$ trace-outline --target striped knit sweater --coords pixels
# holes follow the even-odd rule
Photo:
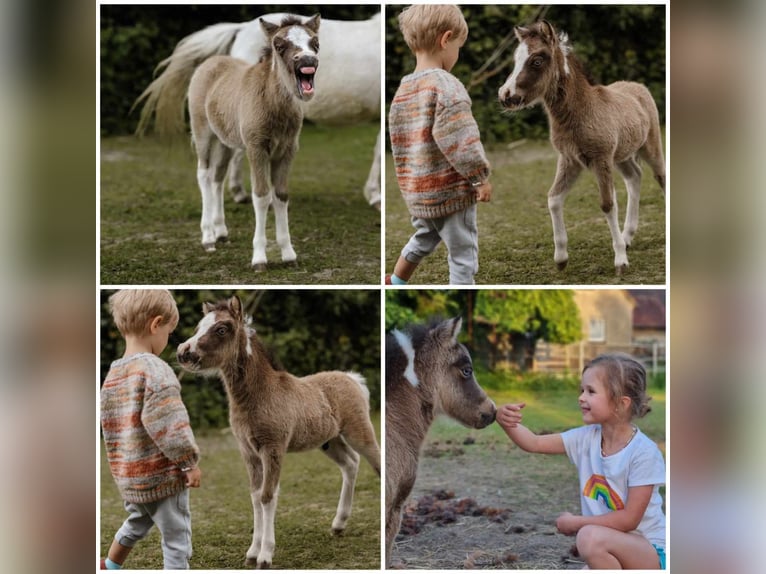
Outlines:
[[[486,181],[489,176],[490,167],[480,140],[479,130],[471,112],[471,100],[464,87],[456,77],[441,69],[434,68],[413,73],[403,78],[390,107],[389,118],[390,139],[399,187],[411,214],[421,218],[433,218],[445,216],[465,209],[476,202],[474,184]]]
[[[176,494],[185,488],[184,477],[181,468],[196,466],[199,458],[199,452],[190,425],[187,411],[180,397],[180,384],[174,372],[162,359],[150,353],[140,353],[113,362],[101,390],[101,421],[107,456],[112,474],[124,500],[135,503],[153,502]]]

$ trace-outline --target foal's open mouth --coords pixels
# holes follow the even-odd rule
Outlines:
[[[303,99],[310,99],[314,94],[314,79],[316,72],[316,66],[300,66],[295,71],[299,95]]]

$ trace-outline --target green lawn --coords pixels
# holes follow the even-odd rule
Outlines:
[[[290,172],[290,230],[298,261],[296,266],[283,265],[276,245],[273,212],[267,221],[268,257],[272,265],[268,271],[256,274],[250,267],[255,220],[252,205],[233,204],[227,191],[225,204],[229,241],[212,254],[202,249],[200,231],[201,201],[196,179],[196,159],[188,142],[169,147],[152,138],[138,139],[131,137],[101,139],[100,220],[101,283],[109,284],[380,284],[381,215],[368,205],[362,192],[370,168],[378,124],[365,124],[345,127],[304,126],[298,151]]]
[[[491,178],[493,195],[491,203],[478,205],[479,251],[479,270],[475,282],[480,285],[549,285],[640,284],[663,285],[665,281],[665,231],[666,223],[665,200],[648,167],[644,166],[638,231],[628,254],[630,266],[621,278],[615,275],[614,258],[608,226],[600,208],[595,179],[590,172],[583,172],[566,199],[564,214],[569,240],[569,265],[564,271],[558,271],[553,261],[553,234],[546,196],[555,175],[556,155],[548,141],[530,141],[510,150],[500,147],[487,151],[493,170]],[[385,263],[389,273],[413,230],[405,204],[398,189],[392,160],[389,153],[386,158],[385,212],[386,220]],[[446,248],[440,246],[435,253],[423,261],[410,282],[414,285],[449,284]],[[622,178],[615,177],[621,228],[625,217],[626,193]]]
[[[353,512],[343,536],[333,536],[331,526],[340,493],[341,477],[338,467],[319,451],[288,455],[283,466],[276,522],[276,546],[273,567],[281,569],[380,569],[380,480],[366,461],[362,460],[355,491]],[[191,491],[191,504],[194,553],[190,564],[193,569],[244,569],[245,554],[252,540],[252,512],[246,471],[233,436],[227,431],[214,431],[197,438],[201,453],[202,486]],[[110,473],[102,447],[101,484],[101,553],[105,556],[114,534],[126,516],[120,497]],[[134,569],[163,569],[159,535],[156,529],[130,555],[125,566]],[[374,412],[373,420],[379,437],[380,433],[380,415]]]

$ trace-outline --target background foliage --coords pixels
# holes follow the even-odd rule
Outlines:
[[[538,16],[544,17],[558,29],[568,33],[576,54],[597,82],[605,84],[620,80],[643,82],[650,90],[659,108],[661,125],[665,123],[665,26],[665,5],[496,5],[466,5],[460,6],[469,27],[469,37],[452,72],[466,85],[473,102],[473,111],[485,144],[510,141],[522,138],[547,138],[548,132],[545,116],[540,106],[513,114],[502,113],[497,98],[498,90],[512,70],[512,54],[517,44],[515,40],[482,72],[482,68],[506,36],[512,37],[513,26],[532,22]],[[415,62],[398,29],[397,16],[405,6],[391,5],[386,7],[386,103],[390,102],[402,77],[414,70]]]
[[[228,413],[225,394],[221,382],[216,378],[208,379],[180,372],[175,355],[177,345],[191,336],[202,315],[201,308],[204,301],[216,301],[236,293],[241,297],[259,336],[288,372],[301,376],[324,370],[354,370],[365,376],[370,392],[372,409],[380,408],[380,296],[378,290],[242,290],[235,291],[175,290],[173,294],[178,306],[180,318],[178,325],[161,357],[180,373],[183,398],[195,430],[228,426]],[[124,343],[108,312],[108,298],[114,291],[103,290],[101,294],[101,381],[105,378],[111,362],[124,353]]]
[[[386,331],[403,328],[412,323],[423,323],[438,317],[462,316],[463,320],[462,340],[471,350],[474,360],[490,371],[494,369],[498,356],[510,357],[520,371],[524,371],[531,363],[537,341],[541,339],[552,343],[572,343],[581,338],[581,326],[579,312],[570,290],[386,290]]]
[[[130,114],[130,107],[153,78],[153,72],[159,62],[171,54],[176,44],[184,37],[209,25],[224,22],[246,22],[268,12],[298,12],[308,15],[318,12],[326,19],[366,19],[380,11],[379,5],[130,5],[102,5],[100,6],[101,20],[100,54],[101,70],[101,135],[113,135],[133,133],[139,113]]]

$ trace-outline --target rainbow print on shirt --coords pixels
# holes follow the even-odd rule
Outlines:
[[[583,496],[596,500],[600,500],[611,510],[620,510],[624,509],[624,504],[620,497],[610,486],[607,481],[605,476],[601,475],[593,474],[587,481],[583,490]]]

